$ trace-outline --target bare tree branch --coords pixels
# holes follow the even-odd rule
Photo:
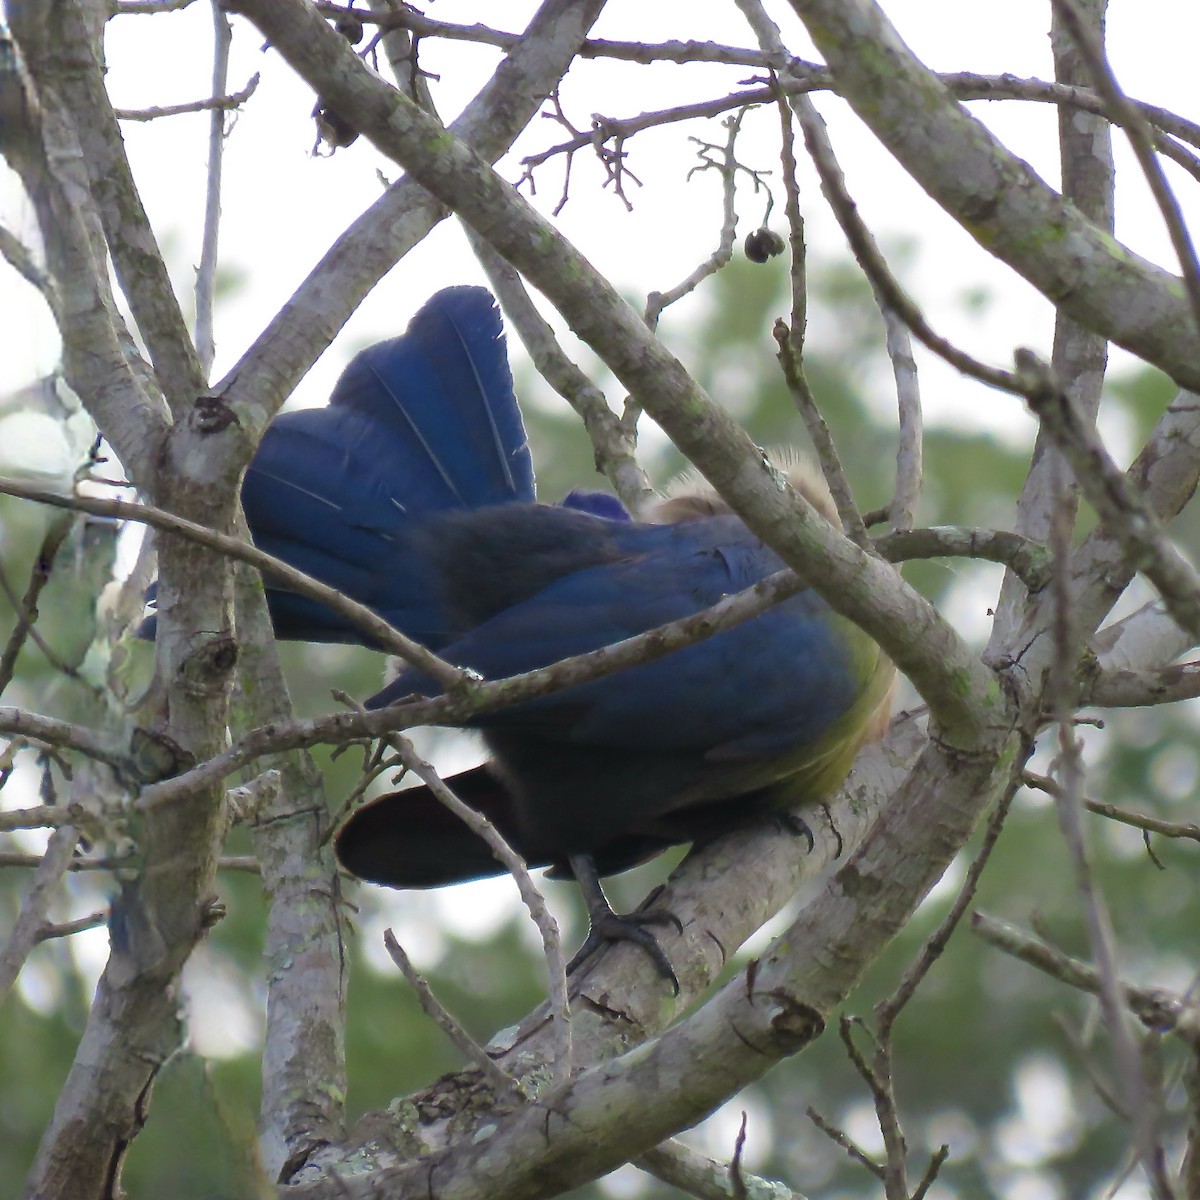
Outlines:
[[[1095,968],[1063,953],[1042,940],[983,913],[977,913],[972,917],[971,930],[990,944],[1074,988],[1097,995],[1102,982]],[[1135,1016],[1147,1027],[1174,1032],[1194,1046],[1200,1036],[1200,1018],[1195,997],[1182,997],[1164,988],[1138,986],[1126,981],[1120,981],[1125,1001]]]
[[[126,757],[90,730],[72,723],[11,707],[0,707],[0,732],[40,742],[63,749],[71,749],[116,768],[123,767]]]
[[[125,154],[117,119],[105,90],[96,6],[85,0],[65,2],[57,22],[55,55],[46,55],[37,69],[67,105],[84,153],[90,193],[98,209],[115,270],[155,369],[156,380],[177,414],[193,402],[204,388],[204,378],[160,252]]]
[[[26,890],[21,907],[7,940],[0,952],[0,1000],[6,997],[31,950],[37,945],[56,891],[67,869],[79,838],[79,830],[71,825],[62,825],[53,832],[45,853],[39,860],[34,878]]]
[[[1112,340],[1161,368],[1184,386],[1200,387],[1200,339],[1191,319],[1191,309],[1175,278],[1119,246],[1050,188],[1023,162],[1008,153],[988,130],[956,103],[943,84],[917,60],[873,0],[790,0],[840,81],[841,91],[867,125],[921,185],[983,245],[1084,326],[1103,331]],[[891,98],[886,106],[874,102],[882,90]],[[874,46],[875,53],[863,53],[864,41]]]
[[[124,462],[129,462],[140,486],[152,484],[153,448],[165,430],[165,411],[147,365],[141,360],[112,296],[105,262],[107,253],[99,214],[92,200],[82,153],[70,114],[38,72],[42,58],[54,60],[45,72],[53,79],[58,47],[48,47],[40,7],[23,0],[10,0],[7,11],[14,36],[32,70],[18,73],[25,95],[21,139],[0,145],[33,202],[60,308],[64,375]]]
[[[17,496],[55,507],[143,523],[161,531],[174,533],[235,560],[248,563],[299,592],[326,605],[363,629],[379,646],[425,672],[449,689],[461,687],[470,680],[470,674],[447,663],[395,629],[370,609],[242,540],[195,523],[153,506],[77,495],[67,496],[0,478],[0,493]]]
[[[195,336],[196,352],[202,377],[207,381],[215,355],[213,327],[220,213],[225,131],[225,113],[222,107],[213,106],[210,118],[204,216],[200,260],[197,270],[195,290],[196,306]],[[214,29],[214,50],[212,80],[213,97],[223,96],[227,87],[230,46],[232,39],[232,29],[217,0],[211,0]]]
[[[385,946],[390,956],[415,993],[422,1011],[442,1029],[450,1039],[479,1070],[501,1097],[514,1093],[521,1098],[525,1097],[520,1083],[497,1066],[487,1052],[439,1002],[426,981],[416,970],[390,928],[384,932]]]
[[[1200,331],[1200,265],[1197,261],[1194,247],[1179,205],[1156,158],[1153,133],[1145,116],[1125,95],[1108,65],[1102,38],[1102,23],[1083,11],[1071,0],[1052,0],[1056,15],[1070,33],[1080,55],[1087,65],[1094,86],[1125,131],[1161,213],[1181,267],[1197,330]],[[1099,13],[1103,12],[1104,4],[1099,4]]]
[[[700,1200],[805,1200],[801,1195],[778,1181],[759,1178],[740,1169],[735,1181],[732,1164],[719,1162],[695,1151],[672,1139],[653,1149],[635,1160],[635,1165],[665,1183]]]
[[[1070,465],[1084,495],[1100,515],[1108,531],[1118,540],[1129,562],[1153,582],[1174,619],[1194,638],[1200,642],[1200,577],[1168,539],[1150,505],[1115,464],[1095,432],[1086,425],[1069,396],[1064,393],[1052,373],[1029,352],[1018,351],[1018,362],[1027,379],[1026,396],[1031,408]]]
[[[869,538],[835,444],[809,385],[802,365],[807,308],[806,251],[797,180],[790,109],[780,100],[781,133],[781,164],[785,193],[785,211],[788,223],[791,254],[791,321],[777,320],[772,332],[778,347],[778,357],[789,392],[808,432],[846,535],[859,546],[867,546]]]
[[[118,120],[144,122],[172,116],[212,110],[235,110],[245,104],[257,89],[261,76],[256,72],[239,92],[217,95],[207,99],[166,106],[159,106],[142,109],[114,109]]]

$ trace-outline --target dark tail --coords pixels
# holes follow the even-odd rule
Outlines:
[[[484,841],[445,807],[425,786],[384,795],[354,812],[337,832],[335,843],[337,857],[344,868],[361,879],[398,888],[436,887],[500,874],[505,870]],[[487,817],[517,851],[524,853],[515,831],[515,815],[510,794],[484,765],[447,779],[447,784],[462,801]],[[535,858],[529,866],[546,865],[546,858]]]
[[[493,855],[486,842],[442,804],[426,786],[386,794],[354,811],[336,833],[335,846],[340,865],[360,879],[397,888],[431,888],[499,875],[506,869]],[[485,764],[445,780],[458,799],[487,818],[530,868],[551,867],[549,878],[571,878],[565,862],[573,847],[533,841],[520,830],[516,804],[510,792]],[[621,833],[605,845],[578,848],[591,854],[600,876],[622,872],[691,837],[663,837]]]

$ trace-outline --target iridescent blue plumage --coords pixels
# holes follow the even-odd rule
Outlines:
[[[494,679],[528,671],[693,614],[781,569],[782,562],[705,487],[690,487],[634,522],[617,500],[599,493],[573,492],[559,507],[537,504],[520,411],[512,392],[498,315],[486,291],[461,287],[437,294],[416,317],[405,336],[364,351],[343,374],[327,409],[284,414],[270,427],[247,477],[242,499],[256,544],[367,605],[450,660]],[[449,781],[467,801],[487,814],[530,864],[563,867],[592,859],[603,873],[622,869],[669,845],[707,837],[762,812],[821,798],[841,782],[859,745],[883,730],[894,672],[873,642],[812,591],[804,591],[749,622],[650,663],[476,718],[494,761]],[[432,886],[500,871],[484,844],[422,788],[385,795],[352,815],[338,833],[338,857],[356,875],[397,886]],[[334,613],[267,583],[277,635],[314,640],[363,640]],[[368,703],[376,707],[414,691],[436,694],[434,681],[407,670]],[[800,472],[793,480],[829,519],[836,519],[823,485]]]
[[[406,334],[361,351],[341,375],[327,407],[286,412],[272,422],[247,473],[241,498],[257,546],[368,605],[392,624],[435,648],[458,632],[447,627],[437,597],[429,595],[420,562],[408,556],[408,533],[431,513],[534,500],[534,477],[524,427],[513,393],[500,317],[491,296],[481,288],[457,287],[436,294],[413,319]],[[268,583],[268,600],[278,636],[300,640],[361,641],[361,635],[347,620],[308,599]]]

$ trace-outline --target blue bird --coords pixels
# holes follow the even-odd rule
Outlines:
[[[484,289],[453,288],[433,296],[402,336],[360,353],[339,380],[327,409],[285,413],[270,426],[247,475],[242,501],[257,545],[360,601],[452,662],[494,679],[528,671],[693,614],[781,569],[783,564],[703,482],[686,484],[634,521],[613,497],[579,491],[557,506],[536,503],[529,452],[509,373],[498,311]],[[750,818],[821,800],[842,782],[858,749],[886,727],[895,670],[870,638],[809,589],[742,625],[649,663],[472,719],[492,754],[490,763],[447,780],[463,800],[488,816],[528,863],[574,874],[584,888],[595,938],[630,938],[646,946],[666,975],[671,969],[645,925],[664,918],[654,911],[618,919],[605,900],[597,877],[626,869],[672,845],[707,839]],[[385,795],[352,813],[336,835],[337,856],[352,874],[395,887],[432,887],[501,872],[487,847],[422,787]],[[364,641],[360,632],[323,607],[266,580],[277,636],[305,640]],[[435,681],[408,668],[367,703],[376,708],[413,693],[439,694]],[[828,520],[837,520],[824,483],[797,466],[792,481]]]

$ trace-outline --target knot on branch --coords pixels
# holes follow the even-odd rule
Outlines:
[[[226,629],[218,632],[200,635],[200,641],[188,651],[179,667],[178,675],[183,686],[195,696],[212,695],[225,687],[230,673],[238,662],[239,650],[238,643]]]
[[[847,897],[854,900],[870,899],[878,895],[881,890],[879,881],[871,875],[862,872],[851,862],[840,869],[835,877]]]
[[[195,765],[195,756],[165,734],[141,728],[135,728],[131,737],[130,748],[130,763],[137,779],[144,784],[151,784],[179,774]]]
[[[771,1028],[779,1048],[786,1054],[793,1054],[798,1052],[822,1034],[825,1028],[825,1021],[822,1015],[809,1005],[803,1003],[794,996],[784,990],[773,990],[766,994],[780,1006],[780,1011],[771,1019]]]
[[[195,431],[202,434],[213,434],[221,432],[238,421],[235,414],[225,401],[219,396],[199,396],[194,403],[191,425]]]

